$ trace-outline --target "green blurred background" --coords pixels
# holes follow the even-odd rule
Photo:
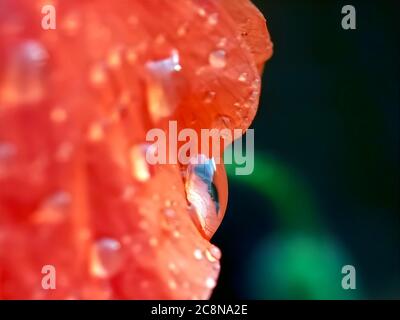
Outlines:
[[[261,106],[253,127],[255,131],[255,172],[250,176],[234,176],[232,166],[228,167],[230,192],[228,210],[223,223],[213,240],[223,251],[222,270],[219,283],[213,295],[214,299],[233,298],[256,299],[366,299],[400,298],[399,138],[399,56],[399,8],[395,1],[350,1],[260,0],[254,2],[265,14],[274,44],[274,55],[265,69]],[[357,13],[357,30],[344,31],[341,27],[341,8],[348,3],[354,5]],[[343,265],[353,265],[356,269],[356,290],[343,290],[341,286]]]

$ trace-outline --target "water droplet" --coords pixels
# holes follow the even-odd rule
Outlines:
[[[107,73],[104,67],[100,65],[96,65],[91,68],[89,75],[90,82],[91,82],[93,86],[97,87],[101,86],[105,84],[108,78],[107,75]]]
[[[168,283],[168,285],[171,290],[173,290],[177,289],[177,284],[174,280],[170,280]]]
[[[187,24],[184,24],[180,26],[177,31],[177,35],[180,37],[182,37],[186,35],[187,34],[187,30],[188,28]]]
[[[125,58],[129,64],[133,65],[134,64],[135,64],[138,58],[136,50],[134,48],[130,48],[126,50],[125,54]]]
[[[204,17],[207,15],[206,10],[203,8],[198,8],[198,9],[197,11],[199,16]]]
[[[151,176],[150,166],[147,162],[146,157],[146,151],[148,146],[146,145],[140,144],[142,145],[136,145],[131,148],[129,153],[131,166],[131,171],[132,177],[141,182],[145,182],[149,180]]]
[[[120,48],[115,48],[111,50],[107,58],[107,63],[110,68],[114,69],[118,69],[121,65],[122,61],[121,56],[121,52]]]
[[[55,155],[56,160],[60,162],[66,162],[70,160],[72,156],[74,149],[74,148],[73,144],[67,141],[62,143],[61,143]]]
[[[216,284],[216,283],[215,279],[211,278],[212,277],[208,277],[205,282],[206,287],[210,289],[211,289],[215,288]]]
[[[221,258],[221,252],[219,248],[213,245],[207,250],[206,249],[206,254],[207,260],[213,263],[219,261]]]
[[[209,58],[209,62],[212,67],[219,69],[225,68],[227,64],[226,57],[226,53],[224,50],[220,49],[221,50],[217,50],[210,53]]]
[[[155,247],[158,246],[159,242],[157,238],[153,237],[152,236],[149,240],[149,244],[151,247]]]
[[[180,238],[181,237],[181,233],[177,230],[175,230],[172,232],[172,236],[176,239]]]
[[[216,92],[212,91],[208,91],[205,96],[204,98],[204,102],[205,104],[209,104],[213,102],[214,101],[216,96]]]
[[[177,98],[176,85],[173,78],[173,74],[181,71],[182,67],[180,63],[180,58],[177,50],[173,50],[170,56],[166,59],[147,63],[147,68],[149,71],[149,76],[147,80],[147,102],[149,113],[154,123],[156,123],[161,119],[170,116],[175,110],[177,106]]]
[[[239,79],[238,77],[239,82],[247,82],[248,78],[248,73],[242,73],[239,77]]]
[[[71,196],[68,192],[64,191],[58,191],[53,194],[45,200],[43,204],[33,215],[32,222],[40,224],[47,223],[58,223],[64,220],[67,211],[71,203]]]
[[[165,208],[163,211],[163,212],[167,219],[171,219],[175,217],[176,215],[176,213],[174,209],[170,208]]]
[[[175,263],[172,262],[168,264],[168,268],[171,272],[176,273],[177,273],[177,267]]]
[[[17,151],[17,149],[15,145],[10,143],[4,143],[0,142],[0,161],[2,160],[6,160],[10,159],[16,155]]]
[[[0,80],[0,103],[12,106],[20,104],[31,104],[40,102],[44,96],[45,90],[45,67],[48,61],[49,56],[47,51],[40,42],[33,40],[26,40],[18,45],[11,52],[10,56],[6,56],[6,67]]]
[[[88,133],[88,140],[92,142],[98,142],[104,139],[104,129],[103,125],[98,122],[94,122],[89,126]]]
[[[74,13],[69,13],[69,15],[68,13],[63,21],[62,20],[61,26],[62,30],[66,33],[67,36],[73,36],[77,34],[81,26],[81,25],[78,14]]]
[[[203,254],[201,250],[199,249],[195,249],[193,253],[194,256],[196,260],[202,260],[203,258]]]
[[[112,277],[119,271],[122,266],[122,258],[121,245],[119,241],[111,238],[102,238],[93,245],[91,259],[91,265],[90,270],[92,274],[97,277],[104,278]]]
[[[138,224],[139,229],[143,230],[147,230],[149,229],[149,225],[147,221],[143,220],[141,220]]]
[[[227,38],[223,37],[225,38],[222,38],[218,41],[217,46],[218,48],[222,48],[221,49],[226,47],[228,41]]]
[[[50,113],[50,120],[56,123],[61,123],[65,121],[67,117],[67,113],[65,109],[64,108],[56,107],[52,109]]]
[[[129,186],[125,187],[122,193],[122,198],[125,202],[126,201],[132,200],[135,193],[135,188],[132,186]]]
[[[212,13],[214,14],[210,14],[207,21],[209,25],[214,26],[218,24],[218,13]]]
[[[223,164],[216,165],[214,159],[210,159],[202,155],[192,158],[187,168],[185,176],[185,187],[187,199],[193,209],[189,210],[196,226],[202,235],[209,240],[218,228],[223,218],[225,212],[227,200],[227,179]]]

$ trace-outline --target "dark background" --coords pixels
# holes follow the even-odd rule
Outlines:
[[[400,226],[399,203],[399,38],[399,7],[395,1],[350,1],[260,0],[254,2],[266,16],[274,47],[274,55],[267,65],[263,79],[263,91],[259,111],[253,126],[255,130],[256,157],[255,172],[250,177],[230,175],[229,180],[230,192],[228,210],[223,223],[213,240],[223,251],[221,278],[212,298],[310,299],[400,298]],[[357,14],[357,30],[343,30],[341,8],[347,4],[355,6]],[[356,290],[343,290],[341,268],[345,265],[353,265],[356,269]]]

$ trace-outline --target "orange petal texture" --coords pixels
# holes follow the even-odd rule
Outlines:
[[[203,237],[192,220],[181,167],[177,165],[149,165],[144,157],[148,146],[144,138],[151,128],[160,128],[168,132],[168,121],[176,120],[179,128],[191,128],[198,131],[204,128],[248,129],[256,113],[260,91],[260,67],[271,54],[272,47],[263,17],[249,1],[185,0],[115,0],[55,0],[51,1],[0,0],[0,136],[0,299],[208,299],[217,282],[221,255],[220,250]],[[57,24],[55,31],[42,29],[42,6],[52,4],[56,10]],[[56,289],[43,289],[44,266],[54,266],[56,273]],[[227,187],[222,184],[221,194],[227,195]]]

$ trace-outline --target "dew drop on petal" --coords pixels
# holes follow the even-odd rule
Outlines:
[[[217,166],[214,159],[210,159],[201,154],[191,159],[191,163],[188,165],[185,176],[185,187],[187,199],[191,206],[190,212],[194,223],[202,235],[209,240],[217,230],[223,218],[225,212],[227,200],[227,179],[223,164]]]
[[[205,94],[204,98],[204,102],[205,104],[209,104],[213,102],[214,101],[216,96],[216,92],[214,91],[209,91]]]
[[[221,69],[226,67],[227,63],[226,57],[226,53],[224,50],[220,49],[221,50],[217,50],[210,53],[209,58],[209,62],[212,67],[217,69]]]
[[[218,13],[212,13],[214,14],[210,14],[207,20],[207,21],[209,25],[214,26],[218,24]]]
[[[51,110],[50,117],[51,121],[52,121],[55,123],[61,123],[65,121],[67,117],[67,113],[65,109],[64,108],[56,107]]]
[[[150,167],[146,159],[147,145],[140,144],[132,146],[129,153],[131,168],[131,174],[133,178],[140,182],[145,182],[149,180],[151,176],[151,172]]]
[[[206,251],[206,253],[205,254],[208,261],[213,263],[219,261],[221,258],[221,252],[219,248],[213,245]]]
[[[98,122],[94,122],[89,126],[88,133],[88,140],[92,142],[97,142],[101,141],[104,137],[104,128],[102,124]]]
[[[119,241],[115,239],[109,238],[102,238],[97,241],[93,244],[90,269],[92,275],[101,278],[106,278],[111,277],[118,273],[122,266],[122,258],[121,245]]]
[[[108,78],[107,73],[104,67],[100,65],[95,65],[90,69],[89,78],[89,79],[91,83],[94,87],[98,87],[103,85],[107,82]]]
[[[27,40],[22,42],[11,52],[10,56],[6,56],[6,67],[0,80],[0,103],[12,106],[20,104],[30,104],[40,102],[44,96],[45,92],[45,66],[47,65],[49,57],[48,52],[40,42],[35,40]]]
[[[205,286],[210,289],[211,289],[215,288],[216,284],[216,282],[214,278],[210,277],[208,277],[205,282]]]
[[[201,250],[199,249],[195,249],[193,253],[195,259],[198,260],[202,260],[203,258],[203,254]]]
[[[175,110],[177,106],[177,97],[176,86],[173,75],[181,71],[182,67],[180,63],[180,57],[177,50],[172,50],[170,57],[160,60],[148,62],[146,66],[149,72],[146,89],[147,103],[149,114],[154,123],[156,123],[161,119],[170,116]]]
[[[10,159],[16,155],[17,151],[17,149],[15,145],[10,143],[2,143],[0,140],[0,161]]]
[[[238,77],[239,82],[247,82],[248,78],[248,74],[246,73],[242,73],[239,77],[239,79]]]

